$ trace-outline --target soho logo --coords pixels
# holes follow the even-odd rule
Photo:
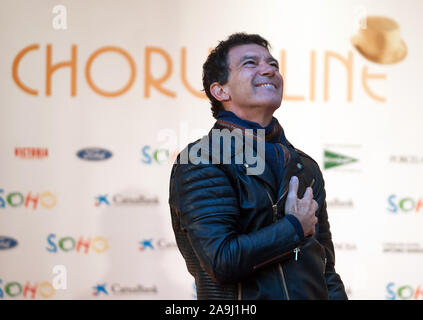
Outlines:
[[[24,286],[19,282],[16,281],[6,282],[3,287],[3,280],[0,279],[0,284],[3,288],[0,287],[0,298],[10,297],[11,298],[16,298],[22,295],[25,298],[30,298],[34,299],[39,296],[47,299],[52,297],[56,292],[55,288],[50,282],[46,281],[39,283],[31,284],[28,280]]]
[[[258,175],[264,172],[265,164],[265,129],[248,129],[242,130],[238,128],[232,130],[224,129],[212,129],[211,134],[205,135],[202,138],[191,144],[190,148],[184,148],[179,154],[176,162],[182,164],[186,164],[190,163],[195,165],[200,164],[245,164],[247,175]],[[175,150],[177,142],[177,135],[172,129],[161,129],[158,135],[159,140],[168,139],[165,145],[171,148],[164,147],[154,150],[151,157],[147,152],[150,146],[144,146],[142,152],[145,158],[141,160],[144,163],[151,164],[153,159],[158,163],[167,163],[172,162],[177,155],[176,151],[170,156],[169,150]]]
[[[157,249],[161,250],[168,249],[172,249],[177,248],[177,244],[173,241],[169,241],[169,240],[163,238],[159,238],[157,241],[153,241],[153,237],[148,239],[142,239],[144,240],[138,242],[139,246],[139,251],[143,252]]]
[[[406,197],[397,199],[397,195],[393,194],[388,197],[388,202],[389,206],[388,211],[394,213],[423,213],[423,199],[422,197],[415,199],[416,198]]]
[[[72,237],[68,236],[59,238],[56,245],[55,239],[57,235],[53,234],[48,234],[47,239],[48,247],[46,247],[47,252],[56,253],[60,251],[66,252],[75,251],[79,253],[82,252],[86,254],[91,250],[97,253],[102,253],[108,250],[109,246],[107,240],[100,236],[95,237],[91,239],[89,238],[84,239],[81,235],[77,241]]]
[[[411,299],[418,300],[422,300],[423,298],[423,285],[418,285],[415,289],[413,286],[409,285],[404,285],[398,286],[393,282],[391,282],[387,284],[386,288],[387,294],[386,299],[393,300],[399,299],[406,300]]]
[[[169,149],[161,148],[153,148],[149,145],[146,145],[141,148],[142,157],[141,162],[144,164],[149,164],[147,165],[156,164],[168,164],[173,162],[176,158],[178,154],[178,153],[177,149],[170,153]]]
[[[56,198],[53,194],[49,192],[45,192],[32,194],[30,190],[24,197],[24,194],[20,192],[10,192],[3,199],[2,195],[4,192],[4,190],[0,188],[0,208],[5,208],[7,203],[11,207],[16,208],[24,205],[25,208],[31,208],[35,210],[39,205],[44,208],[49,209],[53,208],[57,202]]]

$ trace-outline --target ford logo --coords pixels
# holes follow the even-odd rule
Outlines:
[[[86,148],[77,152],[77,156],[82,159],[84,160],[97,161],[101,160],[105,160],[111,157],[112,157],[112,153],[109,151],[105,149],[99,148]]]
[[[6,249],[10,249],[16,246],[17,246],[18,242],[15,239],[3,236],[0,236],[0,250]]]

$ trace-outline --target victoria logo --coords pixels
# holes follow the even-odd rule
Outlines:
[[[82,159],[84,160],[93,161],[97,161],[106,160],[112,157],[112,153],[109,151],[105,149],[91,147],[93,148],[88,148],[82,149],[77,152],[77,156]]]
[[[15,147],[15,157],[22,159],[43,159],[49,156],[48,148],[27,147]]]
[[[0,250],[9,249],[10,249],[18,245],[18,243],[15,239],[3,236],[0,236]]]

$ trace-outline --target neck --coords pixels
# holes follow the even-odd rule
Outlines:
[[[267,110],[263,111],[263,109],[258,109],[260,108],[245,110],[241,109],[230,106],[225,109],[232,112],[241,119],[242,119],[258,123],[259,124],[263,127],[265,127],[270,124],[272,120],[273,114],[275,110]]]

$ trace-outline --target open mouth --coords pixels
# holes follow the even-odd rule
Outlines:
[[[257,87],[272,88],[276,89],[276,86],[274,84],[270,83],[265,83],[261,84],[258,84]]]

